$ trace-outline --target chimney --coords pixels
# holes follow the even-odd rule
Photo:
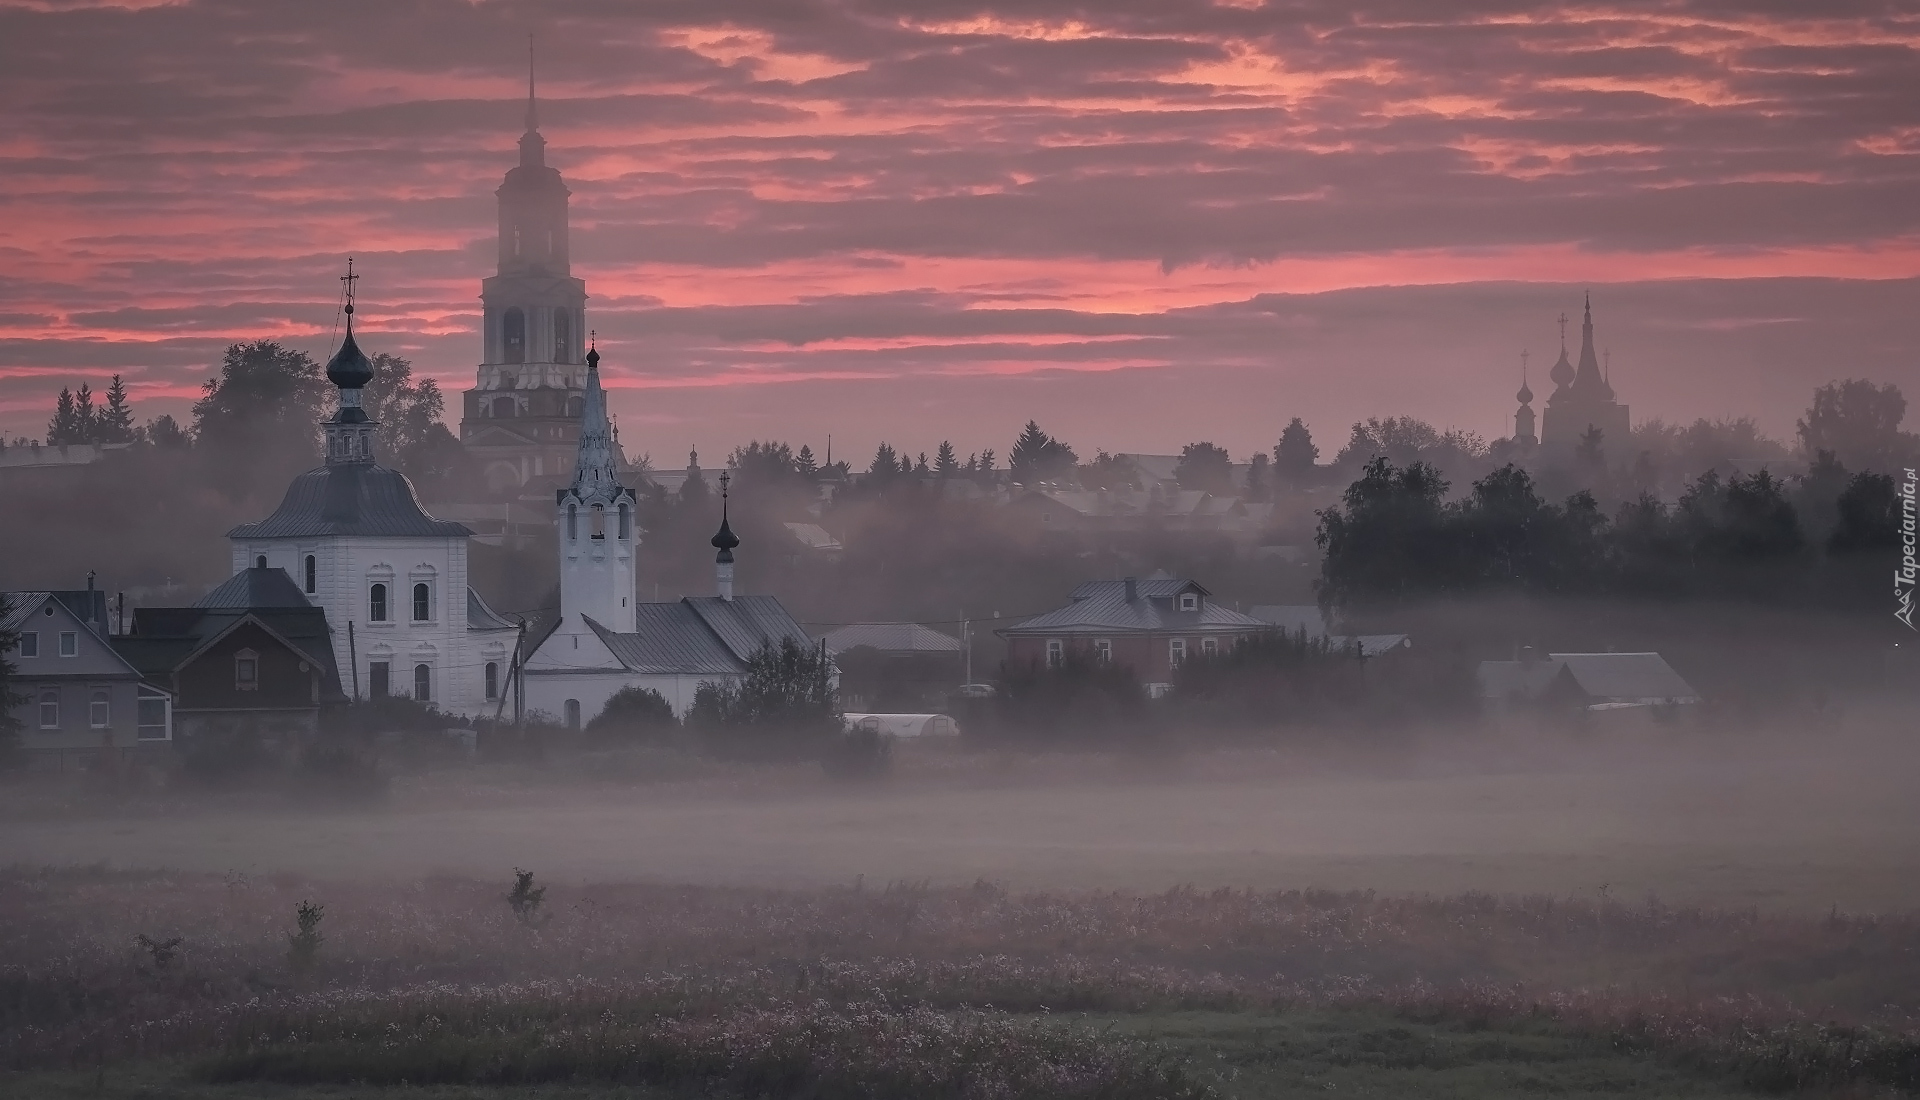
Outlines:
[[[1124,580],[1126,602],[1130,604],[1137,601],[1138,597],[1137,581],[1134,577],[1130,576]]]
[[[1519,650],[1518,659],[1523,666],[1532,666],[1538,659],[1539,654],[1535,647],[1529,645],[1523,647]]]

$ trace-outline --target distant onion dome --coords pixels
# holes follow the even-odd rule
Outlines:
[[[1528,404],[1533,400],[1534,395],[1523,379],[1523,385],[1516,395],[1516,399],[1522,404]]]
[[[370,361],[357,345],[352,330],[351,315],[354,307],[347,305],[348,322],[346,336],[340,348],[329,362],[326,370],[327,378],[340,389],[362,389],[373,380],[373,369]]]

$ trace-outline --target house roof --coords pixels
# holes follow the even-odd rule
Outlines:
[[[948,634],[917,623],[905,622],[855,623],[826,632],[824,639],[829,652],[837,654],[858,647],[867,647],[888,653],[960,653],[963,647],[960,640]]]
[[[812,643],[803,629],[793,620],[776,598],[769,596],[742,596],[729,601],[717,597],[690,597],[671,603],[641,603],[636,606],[636,631],[630,634],[616,633],[586,616],[582,618],[628,671],[649,674],[734,675],[745,671],[748,660],[764,646],[790,637],[803,646]]]
[[[783,525],[800,543],[810,549],[826,551],[842,549],[842,544],[829,532],[817,524],[809,523],[788,522]]]
[[[226,605],[183,608],[141,608],[134,611],[131,633],[109,639],[115,650],[147,679],[166,678],[233,631],[250,621],[316,665],[322,673],[323,689],[332,698],[342,698],[330,631],[323,609],[312,605],[244,607]]]
[[[468,585],[467,592],[467,625],[469,630],[515,630],[519,624],[504,618],[490,608],[476,590]]]
[[[1554,654],[1531,661],[1483,661],[1476,669],[1482,697],[1500,699],[1541,697],[1561,676],[1588,698],[1611,703],[1698,703],[1699,695],[1657,652],[1635,653]]]
[[[1029,634],[1156,632],[1174,631],[1240,633],[1271,629],[1259,620],[1202,597],[1197,611],[1179,611],[1173,597],[1188,590],[1206,595],[1206,590],[1192,581],[1160,575],[1137,580],[1135,598],[1128,601],[1125,580],[1086,582],[1076,588],[1068,605],[996,631],[1003,636]]]
[[[256,566],[241,570],[194,603],[194,608],[226,608],[311,607],[311,603],[282,568]]]
[[[424,511],[409,481],[397,471],[371,464],[353,463],[319,467],[295,477],[280,505],[266,520],[234,527],[227,536],[234,539],[293,538],[336,536],[427,537],[466,537],[473,533],[462,524],[436,520]]]

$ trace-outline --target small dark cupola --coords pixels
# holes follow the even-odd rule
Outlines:
[[[358,346],[353,329],[355,310],[355,284],[359,276],[353,272],[353,260],[348,258],[346,274],[342,278],[346,333],[341,345],[328,362],[326,376],[338,389],[338,403],[335,413],[323,425],[326,447],[326,464],[373,463],[373,431],[376,426],[362,406],[362,391],[373,379],[372,363]]]
[[[723,513],[721,526],[709,543],[716,548],[716,572],[717,592],[721,599],[731,601],[733,596],[734,549],[740,545],[740,539],[731,531],[728,513],[730,474],[723,471],[720,477]]]

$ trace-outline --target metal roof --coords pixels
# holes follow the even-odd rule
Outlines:
[[[829,651],[836,654],[858,647],[869,647],[883,652],[902,653],[959,653],[963,648],[960,640],[948,634],[917,623],[904,622],[855,623],[826,632],[823,639]]]
[[[134,611],[131,633],[109,639],[116,652],[144,676],[151,679],[167,677],[220,638],[249,621],[254,622],[314,663],[321,670],[324,689],[330,698],[342,698],[331,635],[323,609],[312,605],[247,607],[224,605],[186,608],[141,608]]]
[[[1239,633],[1270,630],[1268,624],[1204,598],[1205,590],[1193,582],[1162,576],[1137,580],[1136,598],[1128,601],[1125,581],[1086,582],[1075,589],[1073,601],[1062,607],[997,631],[1000,635],[1050,633],[1164,632],[1173,631]],[[1195,589],[1203,594],[1197,611],[1177,611],[1172,596]]]
[[[232,528],[229,539],[297,538],[335,536],[434,537],[465,537],[473,534],[464,524],[435,520],[422,507],[410,482],[399,472],[373,464],[341,464],[313,469],[294,478],[280,506],[265,520]]]
[[[1634,653],[1550,653],[1551,658],[1564,664],[1586,695],[1612,701],[1643,702],[1696,702],[1699,694],[1656,652]]]
[[[715,597],[690,597],[670,603],[640,603],[635,607],[636,631],[630,634],[616,633],[586,616],[581,617],[628,671],[649,674],[736,675],[744,671],[748,660],[764,646],[790,637],[801,645],[811,644],[807,635],[773,596],[747,596],[728,601]]]
[[[467,586],[467,624],[469,630],[509,630],[517,628],[518,623],[505,619],[491,609],[473,587]]]
[[[238,572],[194,603],[195,608],[303,608],[313,606],[282,568],[255,566]]]

